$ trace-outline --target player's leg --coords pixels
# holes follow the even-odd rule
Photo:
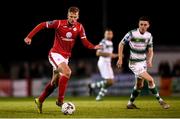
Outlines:
[[[59,89],[58,87],[58,100],[56,102],[57,105],[60,106],[63,104],[64,95],[66,88],[68,80],[71,74],[71,71],[68,65],[67,66],[68,62],[68,58],[64,58],[61,54],[52,52],[50,52],[49,56],[49,60],[53,67],[54,67],[55,71],[54,74],[55,72],[56,76],[55,74],[51,81],[52,84],[54,84],[58,85]],[[55,83],[53,82],[57,82],[57,84]]]
[[[106,62],[99,60],[97,64],[100,74],[103,79],[106,79],[105,74],[106,76],[107,72],[106,70],[108,67]],[[95,82],[90,84],[89,87],[93,89],[98,88],[104,87],[107,83],[107,80],[100,80],[102,81]]]
[[[60,106],[63,104],[65,92],[67,87],[68,81],[71,75],[71,70],[69,66],[68,66],[66,62],[63,62],[58,65],[58,69],[61,74],[61,76],[58,83],[59,88],[58,91],[58,99],[56,103],[59,107]]]
[[[91,83],[88,85],[89,89],[89,94],[91,97],[94,93],[95,95],[95,89],[98,88],[100,89],[102,87],[106,84],[106,80],[102,80],[100,81]],[[104,69],[103,64],[103,62],[99,60],[97,64],[98,68],[100,72],[101,78],[102,76],[102,70],[104,70],[103,67]]]
[[[56,81],[55,82],[53,85],[50,80],[47,85],[46,84],[45,88],[38,98],[35,98],[35,102],[37,109],[39,113],[42,113],[42,107],[43,103],[48,96],[55,90],[53,89],[56,89],[58,85],[58,80],[60,76],[58,71],[57,73],[57,70],[56,70],[53,71],[52,80]],[[53,68],[55,69],[55,67]]]
[[[114,80],[114,74],[112,69],[111,64],[110,62],[103,62],[102,64],[98,64],[98,67],[100,72],[103,79],[106,79],[100,82],[99,83],[103,83],[102,84],[100,88],[100,90],[96,98],[97,101],[102,100],[102,99],[106,94],[108,90],[109,87],[113,85],[114,81],[113,78]],[[97,83],[98,85],[98,81]]]
[[[96,98],[97,101],[103,100],[102,99],[106,94],[108,92],[108,88],[114,84],[114,80],[112,79],[105,79],[106,83],[105,82],[104,86],[101,87],[99,92]]]
[[[148,81],[149,85],[149,89],[151,92],[156,98],[159,102],[161,106],[165,109],[168,109],[170,106],[166,103],[164,102],[162,98],[161,98],[157,89],[155,85],[154,79],[153,79],[151,75],[149,75],[149,73],[145,71],[146,72],[143,72],[140,76]]]
[[[144,85],[144,79],[143,79],[139,77],[135,76],[135,78],[136,82],[132,92],[129,100],[127,105],[127,109],[139,109],[134,103],[135,100],[138,96],[142,89]]]
[[[58,82],[57,82],[60,76],[59,77],[59,73],[56,72],[58,71],[53,71],[52,81],[53,80],[57,81],[55,82],[57,83],[52,84],[50,80],[47,85],[46,85],[44,90],[39,97],[40,98],[38,98],[41,103],[43,103],[46,98],[54,91],[54,88],[55,90],[58,85]]]
[[[138,96],[142,89],[144,85],[144,79],[140,77],[140,74],[146,70],[145,68],[146,64],[146,62],[129,62],[129,67],[135,75],[135,85],[132,92],[129,100],[127,106],[128,109],[138,109],[134,103],[135,100]]]
[[[46,98],[52,93],[57,86],[58,84],[58,80],[60,76],[60,74],[58,70],[58,66],[59,62],[55,59],[58,59],[59,58],[60,60],[59,55],[54,54],[56,55],[52,54],[54,53],[50,53],[49,56],[49,61],[53,67],[53,73],[51,81],[49,81],[47,85],[46,85],[44,90],[39,97],[40,98],[38,98],[41,103],[43,103]],[[54,81],[53,83],[51,82]]]

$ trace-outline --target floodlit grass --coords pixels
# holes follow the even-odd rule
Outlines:
[[[49,98],[44,102],[43,109],[43,114],[38,114],[35,107],[34,100],[33,98],[0,98],[0,118],[10,118],[14,117],[19,118],[81,118],[100,118],[98,117],[105,118],[131,118],[135,117],[137,118],[142,117],[146,118],[150,117],[159,118],[170,117],[168,118],[176,117],[180,117],[180,97],[164,97],[165,101],[171,105],[170,109],[162,109],[162,108],[159,104],[154,97],[148,97],[144,96],[138,97],[136,101],[136,105],[142,109],[136,110],[130,110],[126,109],[126,105],[129,98],[130,97],[123,97],[117,96],[119,97],[105,97],[103,101],[97,102],[94,97],[68,97],[64,100],[67,101],[65,102],[70,101],[74,103],[76,107],[76,112],[72,115],[63,115],[60,110],[60,108],[55,105],[55,98]]]

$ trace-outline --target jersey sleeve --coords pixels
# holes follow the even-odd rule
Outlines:
[[[59,20],[55,20],[51,21],[47,21],[46,24],[46,28],[52,28],[56,29],[59,28],[60,24],[61,21]]]
[[[127,33],[121,41],[121,43],[125,45],[126,44],[129,42],[132,37],[132,32],[131,31]]]
[[[84,28],[82,24],[80,24],[80,28],[79,33],[80,38],[82,39],[86,38],[86,34]]]
[[[97,50],[99,52],[103,52],[106,46],[106,44],[104,40],[103,40],[98,44],[102,46],[102,48]]]
[[[153,37],[151,36],[148,43],[147,47],[150,48],[154,47],[153,46]]]
[[[90,49],[94,49],[96,47],[90,42],[89,42],[86,36],[84,28],[82,25],[83,24],[80,24],[79,33],[80,38],[82,42],[85,47]]]
[[[82,38],[81,40],[83,44],[86,48],[92,49],[96,48],[95,47],[92,43],[87,40],[87,38]]]
[[[45,28],[46,28],[46,24],[47,23],[43,22],[39,24],[26,36],[29,38],[31,38],[37,33],[41,30]]]
[[[41,30],[45,28],[53,28],[57,29],[60,25],[60,20],[55,20],[51,21],[43,22],[39,24],[29,33],[27,37],[30,38],[31,38],[37,33]]]

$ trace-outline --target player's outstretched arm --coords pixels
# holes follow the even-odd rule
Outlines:
[[[95,45],[94,49],[96,50],[101,49],[102,49],[102,45]]]
[[[26,44],[30,45],[32,40],[32,37],[38,32],[46,27],[46,22],[41,22],[43,23],[38,24],[27,36],[24,40]]]
[[[85,31],[83,26],[81,23],[80,29],[80,33],[79,31],[80,37],[82,42],[85,47],[91,49],[95,49],[95,50],[103,48],[101,45],[94,45],[90,42],[88,41],[86,35],[85,36]]]
[[[93,49],[97,50],[95,49],[101,49],[103,47],[100,45],[94,45],[90,42],[86,39],[88,38],[84,38],[82,39],[81,39],[83,44],[86,48]]]
[[[114,53],[110,53],[99,51],[97,49],[96,54],[98,56],[109,57],[113,58],[117,58],[118,56],[119,55]]]
[[[96,53],[97,56],[110,57],[111,55],[111,53],[108,53],[100,51],[97,50]]]
[[[123,61],[123,55],[124,43],[123,45],[121,41],[119,44],[118,51],[118,56],[119,58],[117,62],[117,67],[120,68],[122,67]]]
[[[118,58],[118,54],[114,53],[112,53],[111,56],[111,58]]]

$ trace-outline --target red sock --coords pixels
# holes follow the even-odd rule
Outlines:
[[[46,86],[44,90],[39,97],[39,100],[42,104],[46,98],[53,92],[56,87],[57,86],[51,85],[51,80]]]
[[[63,102],[66,89],[68,82],[69,78],[65,77],[66,76],[61,76],[61,78],[59,80],[59,85],[58,83],[59,87],[58,100],[59,102]]]

